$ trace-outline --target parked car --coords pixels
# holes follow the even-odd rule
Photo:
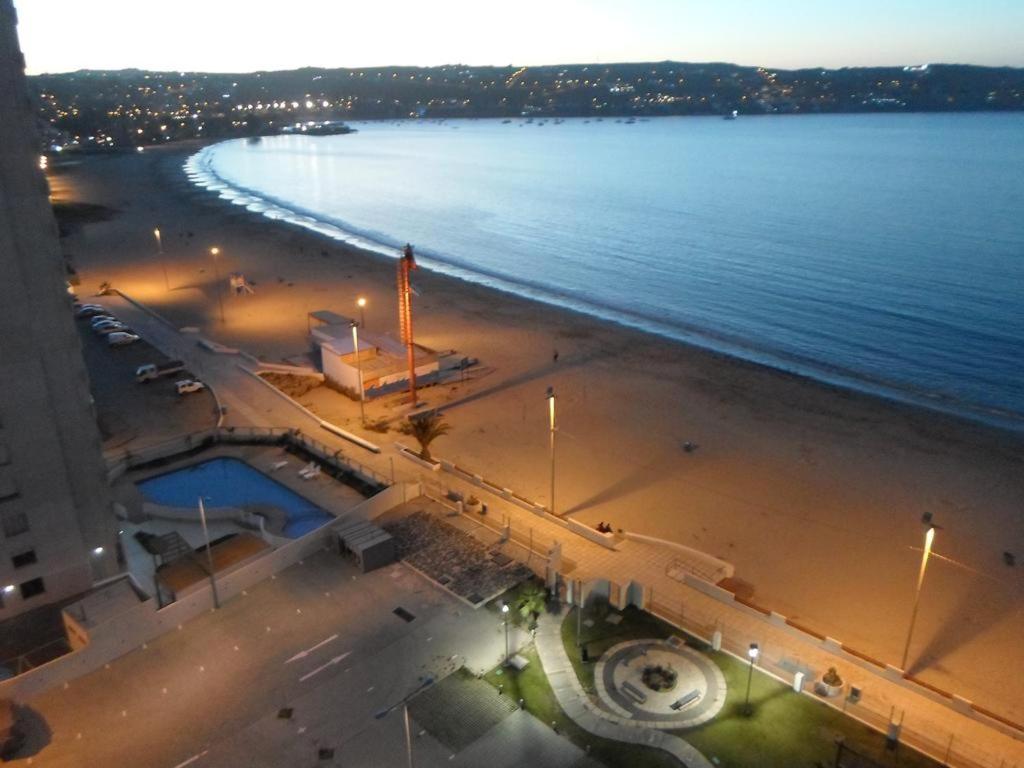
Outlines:
[[[128,332],[122,332],[118,331],[107,335],[107,342],[111,347],[124,346],[139,341],[140,337],[134,333]]]
[[[76,317],[81,318],[90,318],[94,316],[106,313],[105,308],[100,305],[90,304],[86,304],[76,310]]]
[[[184,362],[179,360],[172,360],[166,362],[157,364],[149,363],[138,367],[135,374],[136,382],[143,383],[184,370],[185,366]]]
[[[205,389],[205,385],[200,381],[192,379],[184,379],[176,382],[175,384],[178,395],[183,395],[200,391]]]
[[[115,316],[110,314],[101,314],[93,316],[90,320],[90,325],[95,326],[98,324],[109,321],[116,321],[119,319]]]
[[[103,317],[104,318],[94,323],[90,324],[93,330],[102,327],[113,324],[121,324],[121,321],[114,318]]]
[[[102,336],[108,336],[113,333],[117,333],[121,332],[128,333],[133,333],[132,329],[128,326],[120,322],[116,322],[108,325],[104,325],[97,328],[93,329],[96,334]]]

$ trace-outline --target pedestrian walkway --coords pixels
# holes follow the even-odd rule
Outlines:
[[[539,658],[559,704],[565,713],[583,729],[597,736],[624,742],[648,746],[669,752],[688,768],[712,768],[712,764],[697,750],[683,739],[629,719],[606,712],[592,702],[583,690],[563,645],[561,634],[561,624],[567,614],[564,610],[557,615],[544,614],[539,619],[535,642]]]

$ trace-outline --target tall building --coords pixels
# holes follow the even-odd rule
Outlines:
[[[116,528],[87,375],[66,286],[57,230],[40,164],[39,148],[16,31],[16,16],[11,0],[0,0],[0,297],[3,312],[0,331],[0,620],[86,590],[97,580],[117,573]]]

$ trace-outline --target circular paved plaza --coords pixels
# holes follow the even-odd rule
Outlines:
[[[711,659],[684,644],[676,637],[669,640],[634,640],[614,646],[604,653],[595,666],[595,684],[600,702],[611,712],[645,727],[658,728],[683,728],[694,727],[708,721],[720,711],[725,702],[726,686],[722,672]],[[655,690],[648,684],[655,682],[655,678],[661,678],[661,686],[669,685],[664,690]]]

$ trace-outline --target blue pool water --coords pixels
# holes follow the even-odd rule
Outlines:
[[[319,507],[243,462],[232,458],[217,458],[151,478],[137,484],[140,490],[149,501],[167,506],[179,507],[198,506],[198,498],[202,496],[207,507],[241,507],[258,504],[275,506],[285,511],[288,519],[283,531],[285,536],[297,538],[335,519]]]

